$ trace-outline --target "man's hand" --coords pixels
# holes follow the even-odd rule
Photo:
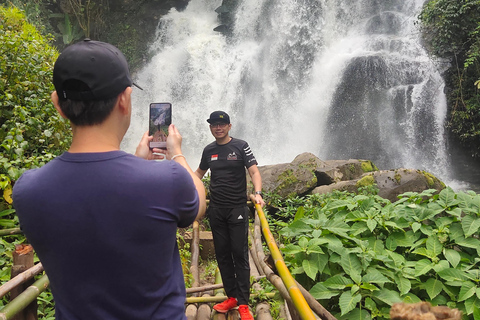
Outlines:
[[[265,205],[265,203],[261,195],[259,194],[255,194],[255,197],[256,203],[261,205],[261,207],[264,207]]]
[[[182,154],[181,143],[182,145],[182,137],[177,128],[174,124],[171,124],[168,129],[168,136],[166,141],[167,149],[162,149],[154,148],[153,151],[155,153],[160,153],[164,155],[165,155],[166,159],[170,160],[173,156],[177,155]]]
[[[150,149],[149,144],[149,142],[153,140],[153,136],[149,136],[148,131],[146,132],[145,132],[139,144],[136,149],[135,155],[138,157],[149,160],[158,159],[163,159],[166,157],[162,154],[156,154],[162,149],[153,148],[155,149]]]

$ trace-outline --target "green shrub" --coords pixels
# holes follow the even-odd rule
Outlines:
[[[61,118],[50,101],[50,94],[54,89],[52,83],[52,75],[53,65],[59,53],[50,44],[52,39],[41,36],[33,26],[26,22],[23,12],[15,8],[0,7],[0,185],[3,195],[0,199],[0,228],[7,228],[18,227],[18,219],[12,206],[11,196],[13,185],[23,172],[28,169],[40,167],[67,149],[71,141],[71,134],[69,124]],[[0,238],[0,281],[5,281],[10,278],[11,256],[15,244],[25,242],[24,235]],[[39,314],[45,319],[53,319],[54,311],[50,292],[44,292],[39,299]],[[1,306],[5,304],[6,297],[0,301]]]
[[[480,110],[480,26],[478,22],[480,14],[480,0],[429,0],[425,5],[419,17],[422,24],[422,33],[426,44],[432,53],[440,57],[448,59],[451,63],[451,67],[445,73],[448,91],[449,117],[447,126],[454,136],[473,157],[480,157],[480,131],[478,127]]]
[[[374,195],[357,195],[344,192],[329,195],[317,200],[318,206],[311,205],[310,199],[305,199],[305,207],[293,208],[291,212],[296,218],[280,232],[286,245],[283,250],[287,264],[300,283],[333,314],[339,319],[389,319],[389,309],[393,303],[402,301],[410,303],[427,300],[434,305],[445,305],[462,310],[466,319],[479,314],[480,306],[480,242],[479,238],[480,220],[480,196],[472,192],[455,192],[449,187],[435,195],[433,189],[418,193],[409,192],[401,195],[401,199],[393,203]]]
[[[61,118],[50,101],[50,94],[54,89],[52,83],[52,71],[54,62],[59,53],[50,44],[50,40],[41,36],[33,26],[27,23],[22,12],[15,8],[0,7],[0,57],[0,114],[0,186],[3,192],[0,211],[10,208],[11,200],[10,196],[13,183],[25,170],[41,166],[68,148],[71,140],[71,136],[68,123]]]

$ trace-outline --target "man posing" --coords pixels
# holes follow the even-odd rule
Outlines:
[[[228,299],[213,307],[216,311],[224,313],[237,306],[242,320],[254,320],[248,307],[250,283],[250,273],[248,253],[248,238],[249,210],[247,206],[246,183],[246,175],[245,168],[247,168],[255,189],[255,198],[257,203],[264,205],[261,192],[262,186],[261,176],[257,167],[257,162],[247,142],[228,136],[231,127],[229,115],[222,111],[214,111],[207,121],[210,125],[210,129],[215,141],[205,147],[199,167],[195,172],[201,179],[209,168],[211,172],[210,189],[210,202],[207,214],[213,235],[216,257],[222,278],[223,283]]]
[[[190,168],[181,153],[181,136],[174,125],[170,125],[166,151],[150,150],[148,144],[152,137],[145,133],[136,151],[136,156],[120,151],[120,144],[130,124],[132,83],[126,59],[117,48],[109,44],[86,39],[65,49],[55,63],[53,74],[55,89],[51,97],[58,112],[72,123],[73,139],[69,150],[41,168],[25,172],[15,184],[13,194],[14,204],[23,231],[37,253],[49,278],[55,302],[57,320],[98,319],[107,320],[184,319],[185,288],[176,238],[177,227],[186,227],[205,212],[205,191],[201,181]],[[155,157],[152,151],[161,152],[171,161],[146,161]]]

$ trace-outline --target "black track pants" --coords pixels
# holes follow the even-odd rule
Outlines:
[[[216,257],[225,291],[228,297],[233,297],[238,299],[238,305],[248,304],[250,288],[250,272],[248,250],[248,242],[249,208],[247,206],[238,208],[221,208],[209,207],[207,214],[210,224],[213,236]]]

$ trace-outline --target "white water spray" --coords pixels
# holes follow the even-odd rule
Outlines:
[[[204,145],[213,141],[206,120],[212,111],[223,110],[230,114],[233,124],[231,135],[249,142],[260,165],[289,162],[299,153],[312,152],[324,160],[356,158],[370,159],[382,169],[403,167],[427,170],[445,179],[448,165],[443,126],[446,113],[446,103],[439,68],[429,57],[420,44],[420,35],[415,23],[424,0],[365,0],[352,2],[348,0],[238,0],[232,34],[227,36],[212,30],[220,24],[215,9],[221,5],[221,0],[191,0],[186,9],[180,13],[174,9],[160,20],[156,40],[151,49],[156,55],[134,79],[146,90],[134,92],[132,124],[121,148],[132,153],[141,136],[148,128],[148,105],[152,102],[171,102],[173,106],[173,120],[184,138],[183,149],[192,168],[197,168]]]

